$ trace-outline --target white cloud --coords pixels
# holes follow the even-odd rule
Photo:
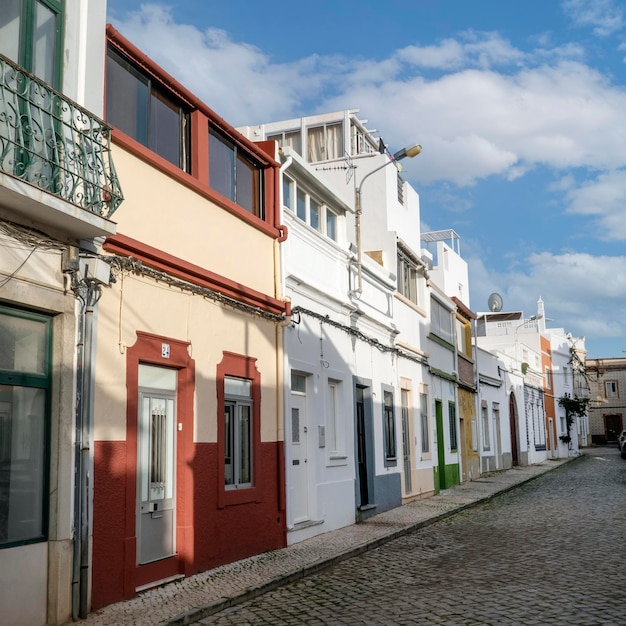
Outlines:
[[[270,58],[255,46],[232,41],[224,31],[211,28],[201,32],[196,26],[175,23],[170,8],[155,4],[143,4],[138,11],[130,13],[122,20],[114,20],[113,25],[127,38],[219,114],[234,124],[252,123],[289,117],[298,106],[302,91],[318,89],[328,71],[324,66],[324,60],[313,58],[305,59],[296,64],[273,64]]]
[[[501,66],[521,62],[526,55],[496,33],[478,33],[471,31],[467,31],[459,36],[460,41],[456,39],[444,39],[436,45],[424,46],[417,45],[409,46],[398,51],[397,56],[401,61],[418,67],[450,70],[471,67],[489,68],[493,66]]]
[[[426,152],[418,167],[409,168],[421,182],[450,181],[459,186],[472,185],[479,179],[497,175],[513,180],[539,164],[558,169],[574,167],[613,169],[626,166],[626,126],[621,122],[626,105],[626,91],[611,84],[605,76],[574,59],[580,52],[576,46],[520,52],[498,34],[467,32],[433,46],[409,46],[380,61],[316,55],[288,64],[279,64],[254,46],[232,41],[225,32],[215,29],[201,31],[193,25],[176,24],[169,10],[159,5],[143,4],[140,10],[114,23],[119,30],[233,125],[253,124],[343,108],[359,108],[374,127],[384,129],[384,138],[392,148],[420,140]],[[438,76],[423,77],[419,68],[437,69]],[[503,73],[488,69],[505,64],[515,72]]]
[[[565,197],[568,204],[568,211],[575,214],[595,216],[600,235],[606,240],[620,241],[626,239],[626,170],[617,170],[600,174],[593,180],[568,190]]]
[[[593,27],[593,32],[599,36],[607,36],[624,29],[624,10],[622,6],[618,6],[613,0],[563,0],[562,7],[565,12],[576,25]]]

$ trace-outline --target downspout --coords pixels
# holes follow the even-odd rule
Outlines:
[[[285,420],[285,410],[288,400],[288,387],[284,372],[288,372],[288,358],[285,348],[285,330],[290,322],[290,314],[288,314],[284,322],[276,326],[277,342],[280,357],[276,359],[278,389],[277,390],[278,419],[277,424],[277,441],[283,440],[283,456],[279,461],[278,475],[280,480],[281,507],[285,516],[284,522],[287,529],[287,486],[286,463]],[[284,217],[283,178],[284,171],[293,163],[293,158],[289,155],[279,169],[279,224],[283,231],[282,237],[275,241],[275,249],[278,255],[278,273],[276,283],[276,297],[285,300],[285,291],[286,275],[284,243],[287,237],[287,228],[283,225]]]
[[[90,578],[90,540],[92,523],[93,457],[91,444],[93,421],[93,354],[95,346],[94,335],[94,321],[96,306],[102,294],[101,287],[95,279],[86,278],[76,279],[76,273],[72,281],[72,290],[80,303],[78,322],[76,388],[75,443],[74,527],[72,594],[72,615],[74,620],[88,617],[90,606],[89,598]]]

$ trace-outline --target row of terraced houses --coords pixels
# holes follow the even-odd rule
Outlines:
[[[531,316],[494,306],[479,313],[470,308],[468,270],[456,231],[421,232],[419,194],[403,179],[399,162],[417,155],[419,147],[390,149],[352,110],[235,128],[106,23],[106,0],[10,0],[0,13],[0,607],[6,624],[64,624],[102,606],[132,597],[151,587],[358,522],[370,516],[493,471],[574,454],[589,441],[586,416],[570,416],[558,401],[564,396],[587,397],[584,340],[548,326],[542,299]]]

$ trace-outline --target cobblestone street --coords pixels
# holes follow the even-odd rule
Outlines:
[[[258,624],[502,624],[571,625],[621,624],[626,622],[623,593],[626,588],[626,566],[623,546],[626,535],[626,461],[621,459],[616,447],[602,447],[587,451],[584,458],[549,472],[533,481],[486,503],[390,542],[363,555],[346,560],[332,568],[196,622],[197,625]]]

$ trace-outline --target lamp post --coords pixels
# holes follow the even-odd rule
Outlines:
[[[356,235],[357,257],[357,289],[352,292],[362,294],[362,257],[361,234],[361,216],[362,212],[361,203],[361,197],[362,187],[365,181],[373,174],[387,166],[404,158],[412,158],[420,154],[422,147],[418,143],[408,148],[404,148],[393,154],[391,159],[365,175],[356,189],[355,202],[355,219]]]

